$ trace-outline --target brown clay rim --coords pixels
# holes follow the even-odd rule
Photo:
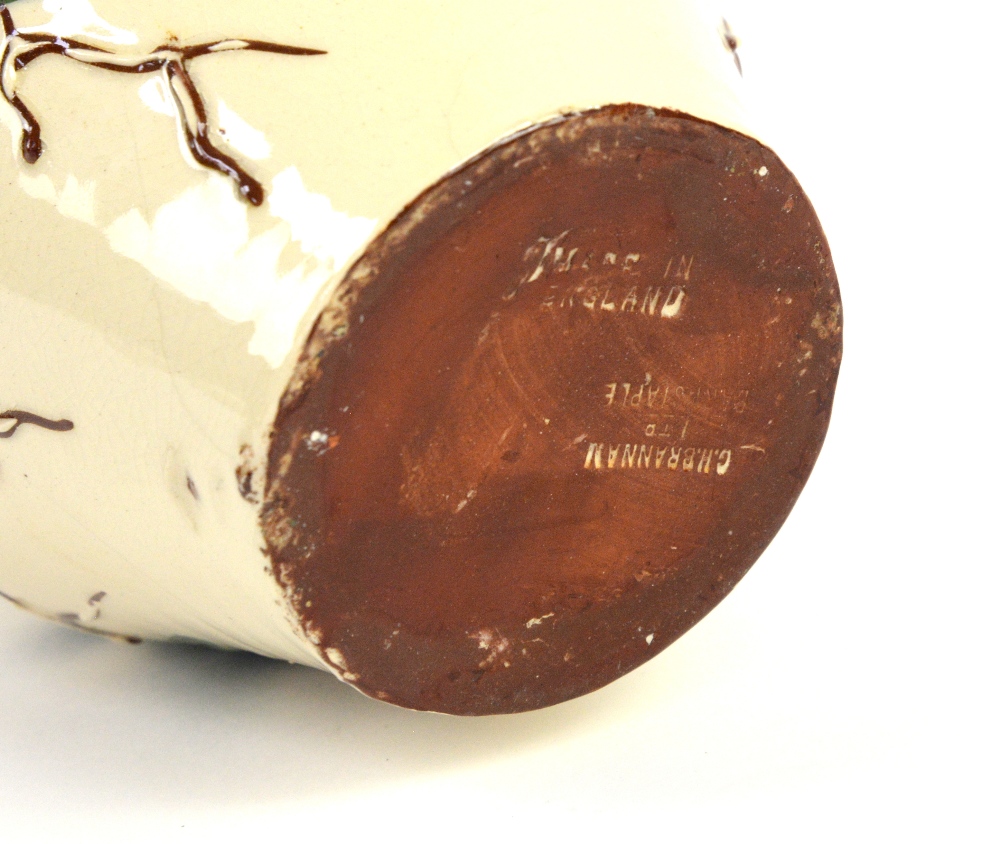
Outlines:
[[[702,618],[740,579],[784,522],[814,463],[827,428],[841,352],[840,300],[830,255],[815,214],[796,181],[773,153],[746,135],[676,113],[626,104],[563,117],[500,143],[426,191],[370,246],[317,322],[275,423],[262,522],[276,573],[305,629],[337,674],[369,695],[412,708],[463,714],[514,712],[550,705],[596,689],[648,660]]]

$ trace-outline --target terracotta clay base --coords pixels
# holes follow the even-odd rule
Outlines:
[[[812,207],[776,156],[751,138],[681,114],[620,105],[556,120],[495,147],[424,194],[368,249],[317,326],[279,416],[270,456],[265,526],[276,575],[290,592],[306,629],[342,677],[370,695],[407,707],[460,714],[507,713],[542,707],[592,691],[647,661],[702,618],[748,570],[786,518],[816,459],[827,427],[841,351],[839,294],[829,252]]]

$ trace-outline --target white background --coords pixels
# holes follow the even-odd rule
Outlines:
[[[997,508],[997,235],[1000,158],[997,124],[1000,29],[995,4],[728,0],[754,113],[771,126],[770,141],[809,192],[832,245],[845,303],[845,356],[830,432],[815,471],[788,523],[733,595],[663,655],[605,690],[540,713],[470,720],[407,712],[367,700],[319,672],[244,655],[152,644],[130,647],[73,632],[0,605],[0,840],[219,840],[225,832],[250,841],[318,833],[322,840],[365,839],[526,840],[815,841],[985,841],[998,839],[997,551],[993,515]]]

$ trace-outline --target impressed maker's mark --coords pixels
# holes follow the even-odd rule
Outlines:
[[[609,251],[573,245],[569,239],[570,229],[554,237],[541,237],[524,252],[523,260],[527,266],[521,277],[503,299],[510,302],[525,288],[534,286],[543,290],[540,308],[547,309],[583,308],[601,314],[633,314],[662,319],[674,319],[681,313],[696,260],[696,255],[679,253],[655,260],[641,252]]]
[[[713,441],[719,433],[705,431],[696,416],[746,413],[750,390],[684,386],[646,373],[645,379],[605,381],[599,399],[603,420],[595,425],[605,432],[579,435],[568,447],[577,447],[583,469],[588,472],[659,471],[681,475],[719,478],[733,472],[736,447]],[[698,257],[694,252],[675,250],[657,254],[621,246],[614,251],[598,247],[591,239],[567,229],[556,235],[540,237],[523,252],[521,275],[502,298],[507,303],[524,296],[545,314],[577,308],[597,316],[674,322],[683,316],[692,284],[697,284]]]
[[[667,445],[661,447],[639,443],[592,443],[588,443],[584,463],[584,470],[664,470],[685,472],[702,475],[716,474],[725,475],[729,470],[733,457],[731,448],[688,447]]]

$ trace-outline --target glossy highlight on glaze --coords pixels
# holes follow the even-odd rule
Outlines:
[[[223,174],[234,181],[241,196],[252,205],[261,206],[265,196],[263,186],[232,157],[216,147],[209,138],[209,121],[203,99],[188,70],[188,63],[195,58],[215,53],[245,50],[299,56],[323,55],[327,51],[253,40],[229,39],[198,43],[184,47],[172,42],[161,45],[146,56],[128,56],[79,40],[46,33],[19,32],[7,6],[0,4],[0,18],[4,32],[3,49],[0,55],[0,94],[16,111],[22,124],[21,155],[28,164],[36,163],[43,151],[40,123],[28,106],[16,93],[16,73],[43,55],[54,54],[109,71],[133,74],[161,72],[175,104],[178,119],[191,155],[200,165]]]

